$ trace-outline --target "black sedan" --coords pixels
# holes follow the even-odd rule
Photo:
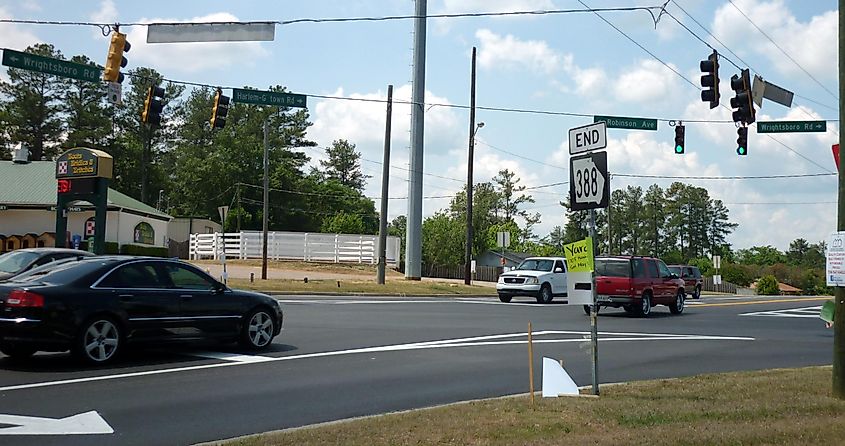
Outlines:
[[[238,343],[251,350],[266,349],[282,329],[283,314],[278,301],[264,294],[230,289],[193,265],[173,259],[119,256],[100,256],[46,267],[0,284],[0,352],[14,358],[28,357],[37,351],[70,351],[85,362],[99,364],[111,362],[128,343],[152,343],[158,345],[164,342],[208,339]]]
[[[90,252],[72,249],[44,247],[42,248],[28,248],[11,251],[0,255],[0,281],[7,280],[42,265],[57,261],[62,261],[75,258],[77,259],[95,255]]]

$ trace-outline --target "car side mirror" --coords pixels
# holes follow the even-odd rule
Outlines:
[[[678,275],[674,273],[670,273],[670,278],[673,279],[678,279],[679,277]]]
[[[226,286],[223,284],[219,282],[215,282],[214,289],[215,294],[221,294],[226,290]]]
[[[555,268],[554,271],[556,273],[564,273],[563,268],[557,267],[559,268]]]

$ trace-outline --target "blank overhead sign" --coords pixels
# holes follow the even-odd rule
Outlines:
[[[223,41],[227,42],[246,41],[274,41],[275,24],[271,22],[239,23],[222,23],[183,23],[151,24],[147,25],[147,43],[175,43],[198,42],[218,42]]]

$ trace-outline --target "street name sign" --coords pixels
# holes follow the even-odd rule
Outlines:
[[[600,149],[605,148],[607,144],[606,129],[606,123],[602,122],[598,122],[589,125],[573,128],[569,130],[569,149],[570,155],[574,155]]]
[[[300,94],[276,92],[247,89],[233,89],[233,94],[232,99],[234,102],[251,104],[306,108],[307,96]]]
[[[94,82],[100,82],[102,75],[101,69],[95,66],[81,64],[63,61],[47,57],[7,49],[3,49],[2,65],[25,70],[32,71],[85,81]]]
[[[606,122],[608,128],[612,128],[634,130],[644,130],[657,131],[657,120],[653,119],[630,117],[598,116],[594,116],[594,122]]]
[[[777,121],[765,122],[757,121],[757,133],[781,133],[804,132],[826,132],[826,121]]]
[[[601,151],[570,158],[570,209],[577,211],[608,207],[609,201],[609,177],[607,173],[607,151]]]

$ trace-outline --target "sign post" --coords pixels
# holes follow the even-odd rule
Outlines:
[[[570,207],[573,211],[590,210],[590,236],[587,240],[591,243],[589,256],[594,260],[593,245],[595,238],[595,208],[607,208],[609,203],[610,187],[607,169],[607,155],[606,151],[594,152],[592,151],[605,148],[607,144],[606,130],[611,119],[601,120],[597,116],[595,124],[574,128],[569,130],[570,155],[588,152],[586,154],[570,157]],[[598,337],[597,320],[598,310],[595,274],[591,267],[590,280],[592,303],[590,310],[593,395],[599,395],[598,364]],[[656,131],[656,120],[653,127]],[[595,263],[591,259],[590,264]]]
[[[229,206],[219,206],[218,211],[221,218],[221,226],[222,232],[221,236],[222,244],[222,254],[221,261],[223,270],[222,275],[223,283],[227,284],[228,277],[226,263],[226,237],[225,226],[226,220],[229,210]]]

